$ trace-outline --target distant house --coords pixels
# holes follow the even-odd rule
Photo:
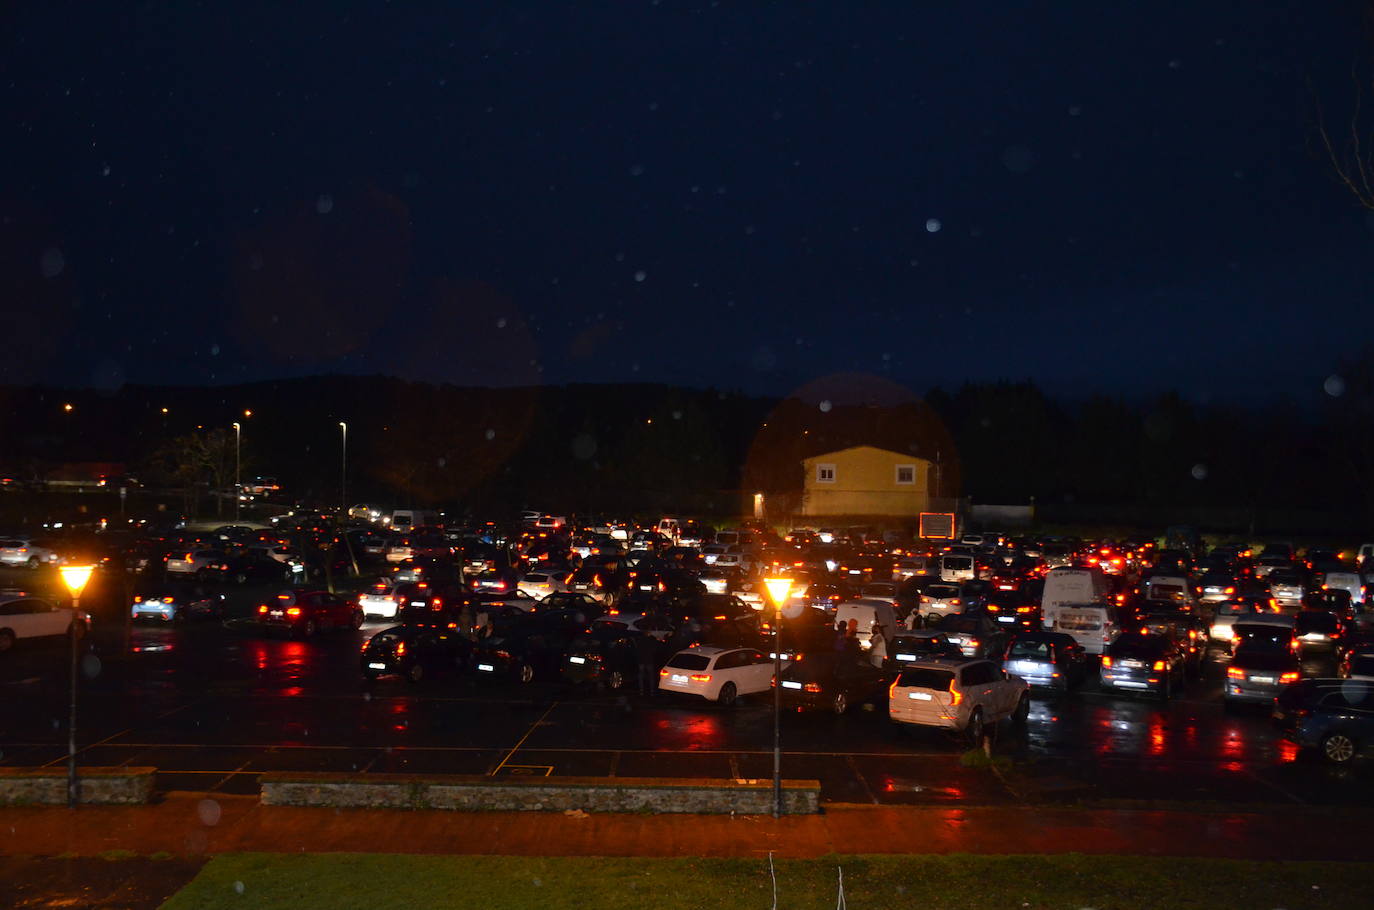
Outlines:
[[[908,454],[867,446],[856,446],[807,458],[803,462],[805,472],[801,514],[808,516],[899,516],[914,517],[930,508],[932,462]]]

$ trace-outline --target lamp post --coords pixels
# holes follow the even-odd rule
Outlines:
[[[773,763],[773,817],[778,818],[782,813],[782,806],[780,732],[781,695],[781,649],[779,636],[784,606],[790,595],[792,584],[791,578],[766,578],[764,584],[774,607],[773,640],[774,672]]]
[[[237,421],[232,424],[235,434],[235,485],[234,489],[235,499],[235,518],[236,522],[240,521],[242,492],[240,471],[241,467],[240,453],[241,431],[241,424]]]
[[[93,570],[93,565],[63,565],[59,569],[64,582],[72,596],[72,617],[68,632],[70,651],[67,796],[68,808],[75,808],[78,802],[78,787],[76,765],[76,731],[78,670],[78,643],[80,636],[80,619],[79,606],[80,598]]]
[[[346,488],[347,446],[347,434],[348,426],[345,421],[339,421],[338,425],[341,431],[341,521],[347,517]]]

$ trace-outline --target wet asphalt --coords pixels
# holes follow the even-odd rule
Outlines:
[[[393,678],[366,684],[359,673],[360,645],[386,622],[368,622],[361,631],[326,632],[307,642],[260,630],[244,618],[267,589],[228,589],[230,620],[135,625],[126,652],[118,627],[99,628],[83,646],[77,737],[81,765],[154,765],[160,789],[256,794],[259,773],[274,770],[645,777],[768,778],[772,772],[772,703],[767,696],[744,699],[732,709],[670,697],[607,693],[542,679],[526,685],[460,676],[413,684]],[[784,712],[781,721],[784,777],[818,779],[828,802],[933,805],[1065,804],[1374,807],[1374,773],[1366,761],[1335,769],[1281,741],[1264,710],[1225,712],[1220,698],[1225,658],[1213,654],[1202,677],[1168,703],[1099,691],[1094,681],[1067,695],[1036,696],[1024,731],[1004,724],[995,731],[994,754],[1008,759],[995,769],[964,766],[968,743],[944,733],[899,727],[887,719],[884,706],[856,706],[846,714]],[[68,650],[61,640],[25,642],[0,659],[0,765],[39,766],[65,762]],[[1310,675],[1328,675],[1333,668],[1320,660],[1303,668]]]

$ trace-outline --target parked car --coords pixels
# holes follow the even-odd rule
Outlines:
[[[385,675],[398,675],[414,683],[444,672],[461,670],[469,661],[473,647],[468,637],[456,630],[444,630],[421,626],[400,625],[383,630],[373,635],[363,647],[360,660],[362,672],[366,679],[373,680]]]
[[[1283,627],[1263,624],[1256,625],[1237,623],[1239,644],[1234,650],[1223,689],[1223,702],[1226,707],[1240,703],[1257,703],[1270,704],[1287,687],[1299,681],[1301,674],[1301,666],[1293,646],[1292,633]]]
[[[1182,685],[1186,670],[1187,654],[1173,638],[1159,635],[1133,633],[1120,635],[1108,648],[1101,658],[1100,681],[1102,688],[1155,693],[1162,701],[1171,698],[1176,688]]]
[[[1374,744],[1374,683],[1343,679],[1311,679],[1298,682],[1279,695],[1273,710],[1273,718],[1285,738],[1302,748],[1315,750],[1332,764],[1347,764]]]
[[[552,594],[568,591],[563,577],[552,572],[536,571],[525,574],[518,582],[517,589],[524,592],[536,599],[540,599]]]
[[[472,656],[471,667],[478,676],[511,678],[523,683],[529,683],[539,676],[549,675],[558,676],[570,642],[585,632],[586,616],[579,609],[547,609],[536,612],[506,611],[493,621],[491,635],[478,640]]]
[[[947,614],[961,612],[966,600],[960,586],[955,584],[929,584],[922,589],[919,598],[919,603],[912,611],[913,616],[918,615],[932,626]],[[914,621],[908,616],[908,627],[914,627]]]
[[[761,651],[751,648],[725,648],[699,646],[675,653],[659,672],[658,688],[660,692],[698,696],[728,707],[734,704],[738,696],[771,691],[775,661]]]
[[[1002,663],[1003,669],[1026,680],[1030,686],[1064,690],[1080,684],[1086,676],[1087,658],[1085,650],[1072,636],[1062,633],[1038,631],[1016,633],[1007,645]]]
[[[52,565],[61,561],[58,553],[50,546],[30,538],[20,538],[13,537],[0,539],[0,565],[11,566],[19,566],[36,569],[46,565]]]
[[[307,638],[313,637],[318,631],[328,628],[360,628],[364,619],[362,609],[331,592],[315,590],[289,590],[277,594],[270,602],[259,605],[256,618],[266,628],[286,629],[292,634]]]
[[[889,643],[886,669],[896,673],[902,666],[933,659],[963,656],[960,647],[949,640],[943,631],[927,629],[901,632]]]
[[[1341,618],[1332,613],[1321,611],[1302,611],[1295,616],[1294,629],[1302,655],[1307,656],[1317,652],[1333,652],[1338,651],[1345,630]]]
[[[1209,642],[1221,642],[1230,647],[1233,626],[1237,623],[1267,614],[1275,615],[1258,602],[1251,599],[1234,599],[1215,603],[1212,620],[1208,628]]]
[[[222,563],[226,558],[226,554],[222,550],[199,549],[169,556],[166,562],[166,572],[170,575],[194,576],[200,578],[205,578],[209,575],[206,571],[211,564]]]
[[[1019,724],[1025,724],[1029,713],[1029,685],[1025,679],[1007,672],[994,661],[977,659],[924,661],[904,668],[892,684],[889,693],[889,717],[898,723],[946,729],[965,734],[974,742],[981,741],[987,726],[1009,717]]]
[[[604,626],[585,633],[570,644],[562,669],[562,677],[573,684],[592,683],[613,691],[623,688],[627,682],[635,679],[638,671],[638,662],[633,633],[620,626],[612,628]]]
[[[18,640],[75,634],[80,638],[89,630],[89,617],[85,612],[58,606],[45,600],[18,592],[0,593],[0,652],[10,651]]]
[[[144,619],[156,619],[162,621],[179,621],[193,617],[222,618],[224,611],[225,595],[197,593],[188,594],[167,591],[141,595],[134,595],[130,619],[137,621]]]
[[[844,715],[852,704],[881,700],[890,676],[884,671],[874,667],[864,654],[847,651],[818,651],[806,654],[805,659],[791,663],[783,669],[779,680],[780,700],[784,706],[800,708],[823,708]]]
[[[291,567],[271,558],[245,551],[237,555],[227,556],[221,560],[208,563],[196,575],[207,581],[233,583],[241,585],[253,582],[284,582],[289,584],[298,579],[298,575]]]
[[[981,658],[1000,657],[1006,645],[1007,631],[984,611],[949,615],[941,619],[936,627],[947,636],[950,641],[958,647],[964,656]]]
[[[1300,606],[1306,590],[1305,580],[1301,572],[1293,568],[1276,568],[1266,576],[1266,580],[1269,585],[1270,595],[1280,606],[1288,608],[1296,608]]]

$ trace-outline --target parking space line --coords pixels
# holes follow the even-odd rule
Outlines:
[[[1308,805],[1307,801],[1302,799],[1277,783],[1266,779],[1258,774],[1252,769],[1248,767],[1242,766],[1246,775],[1251,778],[1277,792],[1286,798],[1299,805]]]
[[[557,706],[558,702],[554,701],[544,712],[531,726],[495,769],[489,772],[491,777],[497,774],[517,752],[523,744],[548,715]]]
[[[879,802],[854,760],[853,755],[845,755],[846,764],[859,783],[871,802],[876,805],[880,803]]]

